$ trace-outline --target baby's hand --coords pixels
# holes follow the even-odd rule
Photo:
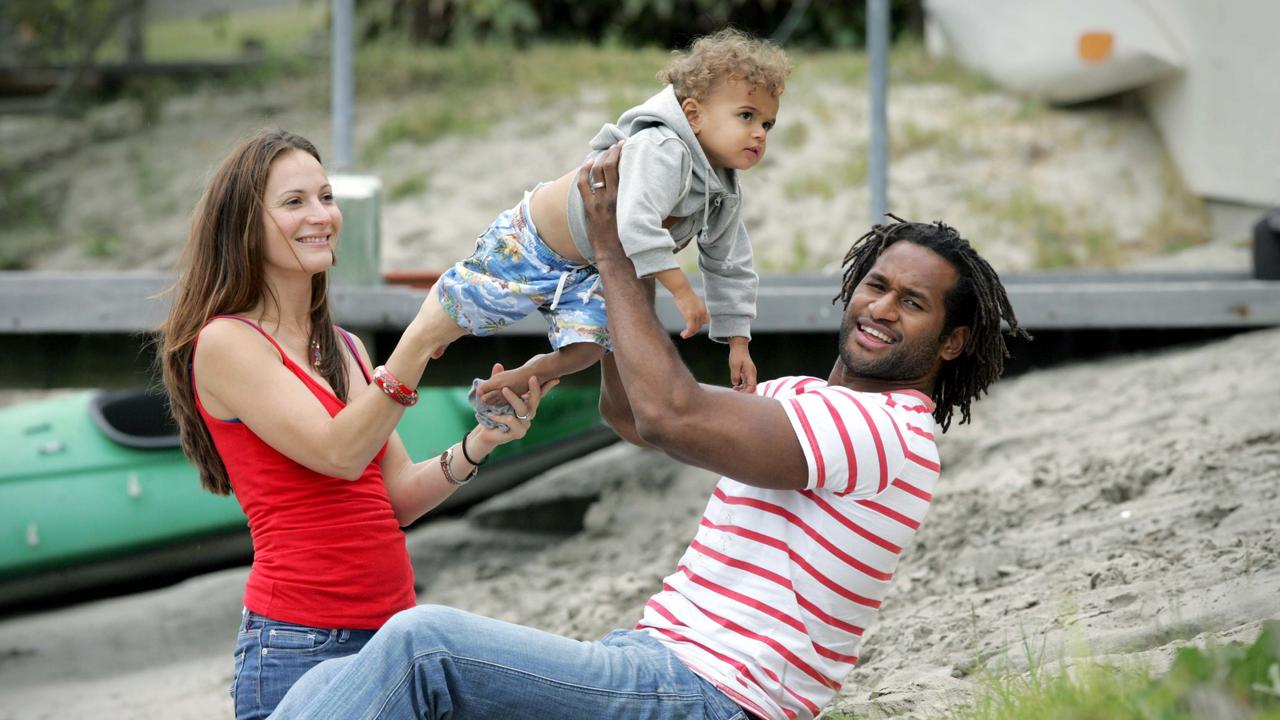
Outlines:
[[[729,363],[730,367],[730,379],[734,390],[740,392],[754,394],[757,383],[757,370],[749,355],[748,346],[749,340],[744,337],[733,337],[729,339],[730,349]]]
[[[675,305],[685,322],[686,326],[680,333],[680,338],[687,339],[698,333],[709,321],[709,315],[705,304],[696,292],[690,291],[674,295]]]
[[[506,400],[502,393],[503,388],[508,388],[520,395],[521,390],[527,391],[528,380],[536,375],[532,363],[544,355],[536,355],[520,367],[507,370],[496,364],[490,378],[481,383],[478,389],[478,394],[483,402],[490,405],[499,405],[506,404]]]

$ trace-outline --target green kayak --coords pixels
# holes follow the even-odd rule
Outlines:
[[[245,518],[234,498],[216,496],[201,490],[197,475],[178,446],[176,431],[159,396],[139,392],[84,391],[0,409],[0,551],[0,607],[48,595],[125,581],[145,575],[170,574],[246,562],[251,555]],[[614,436],[599,422],[597,388],[560,388],[549,394],[539,408],[538,419],[526,437],[496,449],[480,478],[452,496],[434,512],[460,508],[510,487],[551,466],[611,442]],[[473,411],[466,399],[466,387],[424,388],[420,402],[408,410],[397,428],[411,456],[418,461],[438,454],[474,425]]]

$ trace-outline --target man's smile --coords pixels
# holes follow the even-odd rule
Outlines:
[[[865,340],[862,344],[874,347],[878,347],[896,344],[899,340],[886,329],[875,325],[867,321],[858,321],[857,328],[859,332],[860,339]],[[864,342],[869,339],[871,342]]]

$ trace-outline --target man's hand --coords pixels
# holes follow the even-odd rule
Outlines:
[[[617,167],[625,140],[622,140],[584,164],[580,170],[578,182],[586,216],[588,229],[587,235],[597,263],[626,258],[618,235],[616,214],[617,194]],[[612,181],[606,183],[606,172]]]
[[[732,386],[735,391],[751,394],[755,393],[757,382],[757,371],[748,351],[749,340],[745,337],[733,337],[729,339],[730,351],[729,363],[730,367],[730,378]]]
[[[699,384],[680,358],[673,342],[653,311],[652,285],[636,278],[634,266],[619,244],[616,217],[619,148],[618,144],[581,168],[576,184],[585,204],[588,237],[596,257],[608,309],[608,322],[614,353],[603,374],[602,398],[611,418],[620,418],[625,430],[677,460],[760,487],[798,490],[808,483],[806,457],[783,406],[775,400]],[[745,353],[745,342],[737,352],[747,359],[736,368],[744,388],[753,386],[755,370]],[[626,398],[613,397],[620,390]]]

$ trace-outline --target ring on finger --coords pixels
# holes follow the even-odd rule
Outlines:
[[[528,422],[532,417],[532,413],[524,415],[516,414],[514,417],[519,420]]]

